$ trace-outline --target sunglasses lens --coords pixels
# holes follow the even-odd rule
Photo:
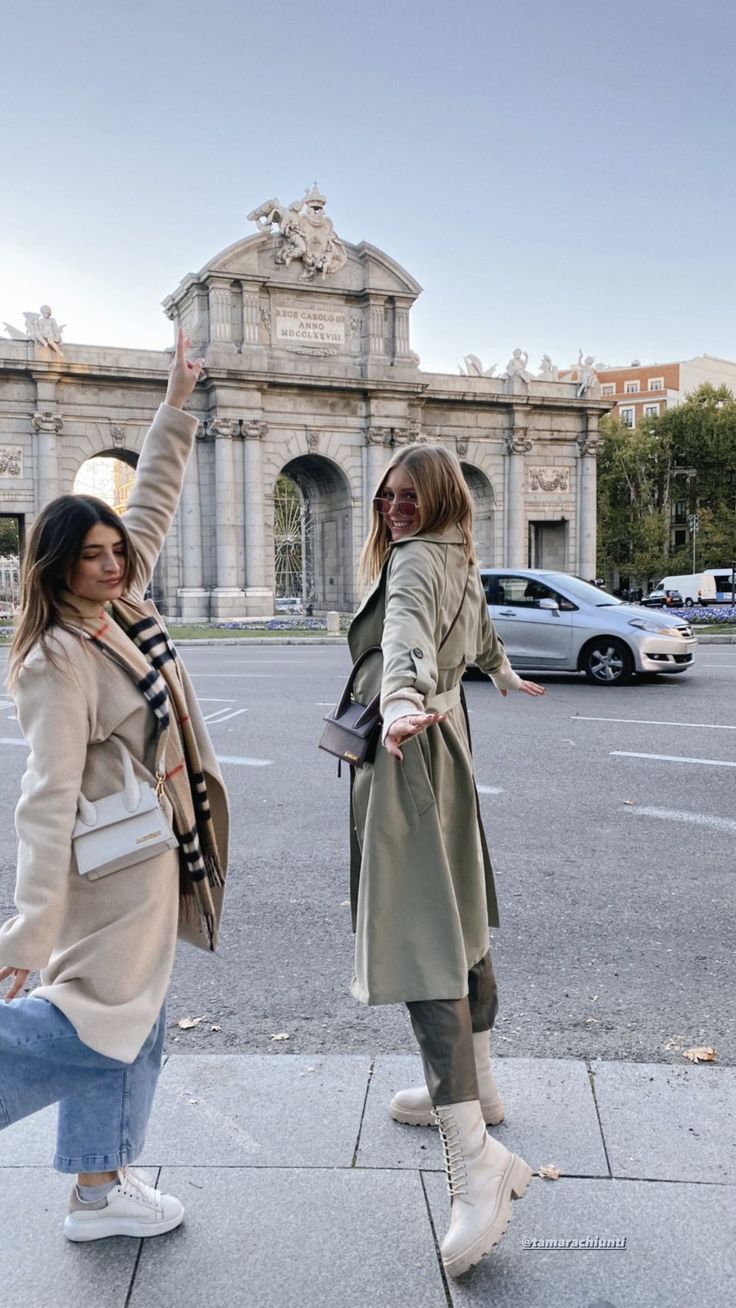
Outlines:
[[[397,516],[412,519],[416,517],[418,512],[418,506],[415,501],[407,500],[399,500],[398,502],[381,497],[376,497],[373,501],[374,506],[379,513],[385,516],[389,514],[394,507],[396,508]]]

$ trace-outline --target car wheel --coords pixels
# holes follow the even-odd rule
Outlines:
[[[599,637],[589,643],[583,653],[581,664],[588,680],[597,684],[609,686],[622,684],[630,680],[634,666],[633,659],[630,650],[623,642],[611,637]]]
[[[688,606],[693,606],[694,601],[693,601],[692,597],[686,597],[685,601],[685,605]]]

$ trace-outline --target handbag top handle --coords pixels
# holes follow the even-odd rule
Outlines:
[[[111,736],[110,740],[114,742],[120,754],[123,765],[123,801],[125,809],[132,814],[136,811],[140,802],[140,787],[135,775],[130,754],[123,742],[115,736]],[[95,805],[80,793],[78,800],[78,814],[81,821],[86,825],[92,827],[96,824],[97,816]]]

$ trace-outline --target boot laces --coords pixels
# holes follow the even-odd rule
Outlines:
[[[466,1194],[468,1189],[468,1176],[459,1129],[456,1120],[451,1114],[442,1115],[435,1109],[433,1115],[438,1127],[443,1150],[448,1192],[452,1199]]]

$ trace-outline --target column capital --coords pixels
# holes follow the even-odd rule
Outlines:
[[[365,432],[366,443],[370,445],[384,446],[389,447],[392,441],[392,429],[387,427],[371,427]]]
[[[506,435],[505,440],[507,454],[512,455],[522,455],[530,452],[533,448],[533,441],[529,438],[526,429],[518,429]]]
[[[421,430],[419,422],[413,422],[406,426],[394,428],[392,433],[393,439],[393,444],[412,444],[416,443],[421,439],[420,434]]]
[[[594,459],[597,455],[600,444],[600,438],[597,431],[584,433],[578,436],[577,441],[580,457],[590,456]]]
[[[242,435],[245,439],[256,440],[261,440],[268,434],[268,425],[263,419],[249,419],[247,420],[241,420],[241,431]]]
[[[211,420],[207,426],[207,431],[212,434],[215,438],[231,438],[236,434],[237,425],[235,420],[222,417]]]
[[[54,414],[49,411],[39,411],[34,414],[31,420],[34,431],[58,435],[63,428],[63,419],[59,416]]]

